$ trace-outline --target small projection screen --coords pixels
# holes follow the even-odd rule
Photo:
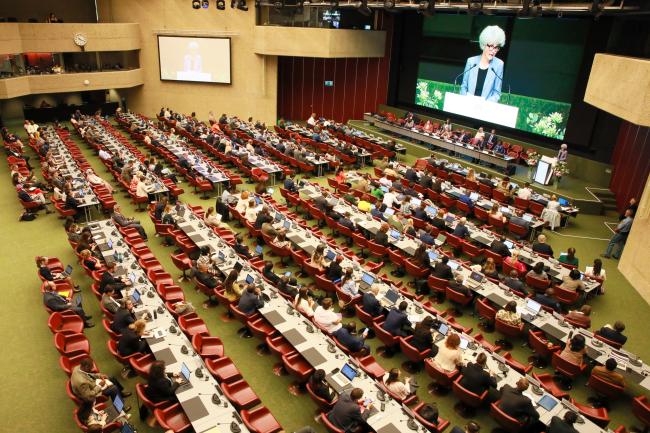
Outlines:
[[[200,37],[168,36],[158,35],[160,80],[210,83],[231,84],[231,38],[217,37]]]

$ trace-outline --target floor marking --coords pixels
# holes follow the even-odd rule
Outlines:
[[[559,236],[575,238],[584,239],[595,240],[607,241],[611,240],[607,238],[602,238],[583,236],[569,235],[556,232],[555,234],[559,235]]]

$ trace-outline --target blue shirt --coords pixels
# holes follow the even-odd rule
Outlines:
[[[617,229],[619,233],[623,234],[627,234],[630,230],[633,222],[633,218],[631,217],[627,217],[621,221],[617,226]]]

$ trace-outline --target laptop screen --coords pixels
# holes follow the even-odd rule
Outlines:
[[[539,406],[543,407],[546,411],[550,411],[556,406],[558,402],[552,397],[548,394],[545,394],[538,402]]]
[[[224,253],[220,251],[218,254],[218,258],[221,260],[224,260],[225,258],[225,257]]]
[[[533,216],[529,214],[524,214],[523,217],[524,220],[528,222],[532,222],[533,220]]]
[[[441,243],[445,243],[446,239],[446,236],[443,234],[439,234],[435,240]]]
[[[255,199],[256,204],[259,205],[262,203],[262,199],[260,197],[256,196]]]
[[[479,283],[483,281],[483,275],[480,273],[476,272],[472,272],[470,276],[471,279]]]
[[[394,304],[399,298],[399,293],[396,291],[392,289],[390,289],[386,292],[385,297],[385,298]]]
[[[124,408],[124,404],[120,396],[118,395],[116,395],[114,401],[113,399],[113,403],[115,410],[118,412],[116,413],[120,413],[122,412]]]
[[[433,251],[428,251],[429,260],[431,261],[435,261],[438,257],[438,253],[437,253]]]
[[[387,208],[384,213],[385,215],[392,216],[395,212],[396,211],[392,208]]]
[[[65,272],[67,275],[71,275],[72,271],[73,271],[73,269],[71,265],[67,265],[65,269]]]
[[[455,221],[455,216],[451,214],[447,214],[445,217],[445,221],[448,223],[453,223],[454,219]]]
[[[470,200],[475,201],[477,201],[479,198],[479,194],[476,192],[472,192],[470,195]]]
[[[412,198],[411,201],[412,206],[415,207],[419,207],[421,204],[421,200],[416,198]]]
[[[284,223],[284,228],[286,229],[290,229],[291,225],[290,221],[286,220]]]
[[[443,335],[447,335],[449,328],[448,324],[442,323],[439,325],[438,332]]]
[[[347,379],[351,381],[357,376],[358,372],[347,363],[345,363],[341,370],[341,372]]]
[[[531,299],[528,299],[526,304],[528,309],[535,312],[535,314],[539,313],[539,312],[541,308],[541,304]]]
[[[278,221],[282,220],[283,219],[283,215],[279,212],[276,212],[275,216],[275,220]]]
[[[466,339],[461,337],[460,342],[460,348],[462,349],[466,349],[468,346],[469,340]]]
[[[245,281],[246,281],[247,284],[252,284],[254,281],[254,279],[252,275],[248,274]]]
[[[435,214],[437,211],[436,207],[428,206],[425,208],[425,212],[429,213],[430,214]]]
[[[107,243],[109,249],[112,249],[113,247],[113,243],[111,239],[109,239]]]
[[[239,261],[234,264],[233,269],[238,272],[243,268],[243,264]]]
[[[510,209],[507,207],[500,207],[500,212],[503,213],[510,213]]]
[[[367,273],[363,273],[361,280],[369,286],[373,284],[375,279],[373,275]]]
[[[514,243],[513,242],[509,240],[505,240],[504,243],[508,249],[512,249],[514,247]]]
[[[327,260],[332,261],[335,259],[336,255],[332,250],[328,250],[326,254],[326,258]]]
[[[255,249],[256,253],[258,254],[262,254],[263,250],[263,247],[261,245],[257,245]]]
[[[400,232],[396,230],[391,230],[390,233],[391,237],[395,239],[399,239],[400,237]]]
[[[136,289],[131,296],[132,296],[133,303],[136,304],[140,302],[141,296],[140,292]]]
[[[182,363],[181,372],[180,372],[182,377],[187,381],[191,380],[190,379],[190,371],[186,364],[184,363]]]
[[[559,198],[558,201],[561,206],[569,206],[569,201],[567,199],[563,198]]]
[[[136,275],[132,272],[130,272],[128,277],[130,281],[134,284],[135,284],[136,279]]]
[[[454,261],[450,261],[447,263],[449,267],[453,270],[457,270],[460,265],[456,262]]]

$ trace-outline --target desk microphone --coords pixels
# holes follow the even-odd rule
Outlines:
[[[454,89],[457,85],[457,82],[458,78],[468,72],[474,68],[478,66],[478,64],[475,64],[470,67],[466,69],[455,77],[454,82]]]
[[[497,73],[493,67],[490,67],[490,69],[497,77],[503,84],[503,81],[502,76],[501,76]],[[510,103],[510,99],[511,91],[510,85],[508,83],[508,104]]]

